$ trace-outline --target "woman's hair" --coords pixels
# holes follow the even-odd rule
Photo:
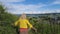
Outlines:
[[[20,19],[26,19],[26,14],[24,12],[20,17]]]

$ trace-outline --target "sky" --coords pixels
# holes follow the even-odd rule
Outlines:
[[[24,13],[29,14],[38,14],[51,13],[60,13],[60,0],[0,0],[1,3],[6,7],[7,7],[7,12],[14,14],[20,14]]]

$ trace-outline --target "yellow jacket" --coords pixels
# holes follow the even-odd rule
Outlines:
[[[17,26],[19,23],[19,28],[28,28],[28,24],[31,29],[33,27],[29,22],[27,19],[21,19],[15,22],[15,26]]]

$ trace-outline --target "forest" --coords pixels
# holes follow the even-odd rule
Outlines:
[[[27,17],[32,25],[37,29],[37,33],[32,30],[29,30],[29,34],[60,34],[60,14],[58,13],[50,13],[52,14],[48,14],[41,16],[35,17],[31,16],[27,16]],[[11,14],[6,11],[7,9],[3,7],[5,6],[1,5],[0,6],[0,34],[18,34],[18,32],[17,27],[12,26],[11,24],[15,22],[17,20],[18,20],[19,17],[17,15]]]

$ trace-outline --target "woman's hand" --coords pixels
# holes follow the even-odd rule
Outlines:
[[[28,28],[28,31],[32,30],[30,29],[32,28]]]
[[[33,27],[32,29],[37,33],[37,29]]]
[[[13,22],[11,25],[14,26]]]
[[[11,25],[11,27],[15,28],[16,27],[13,22]]]

